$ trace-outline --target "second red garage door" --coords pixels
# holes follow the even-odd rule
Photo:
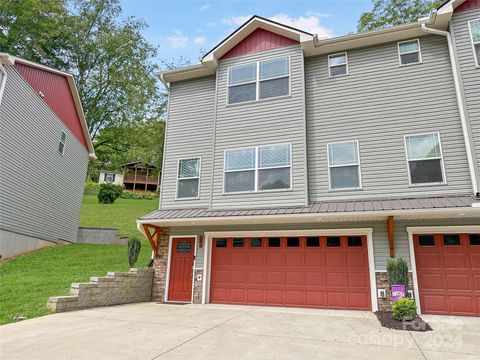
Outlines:
[[[210,303],[220,303],[325,308],[367,310],[371,310],[370,287],[366,236],[331,236],[329,237],[283,237],[213,238],[210,290]]]

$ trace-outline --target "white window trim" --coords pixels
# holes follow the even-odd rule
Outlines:
[[[397,43],[397,50],[398,54],[399,66],[408,66],[415,65],[423,63],[423,56],[422,58],[421,46],[420,41],[417,37],[417,39],[413,39],[404,41],[401,41]],[[412,51],[401,53],[400,50],[400,44],[411,42],[414,42],[412,41],[417,41],[418,46],[418,50],[416,51]],[[401,54],[402,55],[410,54],[415,53],[417,53],[418,51],[419,57],[419,61],[414,63],[402,64]]]
[[[59,142],[59,144],[63,144],[63,151],[58,150],[59,154],[63,156],[64,156],[66,146],[67,138],[67,133],[63,130],[61,130],[61,134]],[[63,133],[65,135],[65,139],[66,140],[62,141],[62,137]]]
[[[178,159],[177,163],[176,182],[175,199],[176,201],[191,200],[195,200],[200,198],[201,180],[201,167],[202,161],[201,156],[192,156],[194,157],[189,157]],[[180,161],[185,160],[191,160],[193,159],[198,159],[199,163],[199,173],[197,177],[179,178],[179,169]],[[198,187],[197,196],[195,197],[188,197],[182,198],[178,197],[178,185],[180,180],[191,180],[194,179],[198,179]]]
[[[342,191],[362,190],[363,188],[361,172],[361,162],[359,146],[359,140],[347,140],[345,141],[341,141],[329,143],[327,145],[327,155],[328,177],[329,191],[335,192]],[[352,142],[356,143],[357,151],[357,156],[358,162],[357,164],[339,165],[330,165],[330,158],[329,147],[330,145],[348,143],[352,143]],[[359,185],[358,187],[344,188],[332,188],[331,179],[331,173],[330,169],[338,167],[348,167],[351,166],[358,166]]]
[[[480,68],[480,59],[477,58],[477,55],[475,49],[475,45],[478,44],[479,44],[480,47],[480,41],[478,42],[474,42],[473,37],[473,35],[471,23],[476,22],[476,21],[480,22],[480,18],[476,19],[475,19],[468,21],[468,25],[470,37],[471,44],[474,58],[475,62],[475,66],[476,68]]]
[[[227,68],[227,85],[226,102],[226,106],[234,106],[258,102],[268,101],[274,99],[278,99],[287,97],[291,96],[291,59],[290,55],[286,56],[280,56],[256,61],[252,61],[241,63],[231,66]],[[266,61],[279,59],[282,58],[288,58],[288,75],[284,75],[261,80],[260,77],[260,63]],[[286,78],[288,77],[289,81],[288,90],[288,94],[262,99],[260,99],[260,82],[278,79]],[[230,87],[249,84],[253,84],[254,82],[256,85],[256,95],[255,100],[252,100],[229,104],[229,91]],[[249,64],[256,64],[256,80],[252,81],[243,82],[243,83],[230,84],[230,69],[233,68],[244,65],[248,65]]]
[[[328,61],[327,59],[328,64],[329,78],[335,78],[349,75],[348,55],[347,52],[340,52],[342,53],[337,53],[328,55]],[[338,56],[339,55],[345,55],[345,63],[343,64],[339,64],[331,66],[330,63],[330,58],[334,56]],[[346,67],[346,72],[345,74],[337,75],[332,75],[331,72],[331,68],[336,67],[343,66],[345,65]]]
[[[410,134],[404,135],[404,147],[406,163],[408,176],[409,186],[412,187],[417,187],[437,185],[446,185],[447,183],[446,173],[444,164],[444,160],[441,139],[440,132],[430,132]],[[428,158],[424,158],[412,160],[408,159],[407,144],[406,139],[408,137],[426,135],[431,135],[436,134],[438,138],[439,145],[440,151],[440,157]],[[411,174],[409,164],[410,161],[434,160],[435,160],[436,159],[441,159],[441,168],[443,181],[441,182],[422,183],[416,184],[412,183],[411,178]]]
[[[223,183],[222,191],[223,195],[231,195],[242,194],[255,193],[274,192],[291,191],[293,188],[293,170],[292,147],[292,143],[282,143],[280,144],[271,144],[245,147],[226,149],[224,151]],[[259,170],[278,169],[282,168],[290,168],[290,187],[283,189],[272,189],[262,190],[258,189]],[[269,167],[259,167],[259,158],[258,154],[259,148],[267,146],[278,146],[285,145],[289,145],[290,157],[290,165],[286,165]],[[241,172],[243,171],[255,171],[255,177],[254,175],[255,185],[255,189],[251,191],[247,191],[227,192],[225,188],[226,184],[226,173],[237,172]],[[230,170],[226,170],[226,155],[227,151],[241,150],[244,149],[255,149],[255,168],[250,168]]]

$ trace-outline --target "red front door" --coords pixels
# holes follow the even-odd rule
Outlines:
[[[172,242],[171,256],[170,275],[168,297],[168,301],[191,302],[192,298],[192,280],[194,257],[195,238],[174,238]]]

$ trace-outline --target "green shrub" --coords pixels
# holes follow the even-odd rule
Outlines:
[[[100,184],[100,189],[97,196],[100,203],[109,204],[113,204],[116,199],[120,197],[123,191],[123,186],[110,184]]]
[[[388,281],[390,286],[394,284],[397,285],[403,285],[408,286],[408,267],[407,263],[405,259],[400,257],[401,258],[392,258],[388,259],[387,264],[387,269]]]
[[[84,193],[86,195],[97,195],[99,191],[100,187],[100,185],[96,182],[93,181],[89,178],[86,179]]]
[[[396,301],[392,306],[392,316],[398,320],[405,321],[411,321],[415,318],[416,314],[416,305],[414,301],[415,300],[402,298]]]
[[[129,267],[132,268],[135,264],[138,258],[141,248],[141,242],[138,238],[134,237],[131,237],[128,241],[127,247],[128,251],[128,257]]]
[[[158,194],[151,192],[142,193],[138,192],[124,191],[121,196],[121,198],[128,199],[145,199],[149,200],[153,199],[157,199],[159,196]]]

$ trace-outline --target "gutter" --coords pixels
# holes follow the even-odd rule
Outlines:
[[[0,73],[3,74],[2,78],[0,82],[0,106],[2,100],[6,84],[7,78],[7,74],[1,62],[0,63]]]
[[[422,23],[421,28],[424,32],[446,37],[448,45],[450,59],[455,89],[464,139],[472,186],[474,195],[478,197],[480,195],[477,180],[476,172],[473,157],[472,140],[466,116],[466,109],[460,85],[460,75],[459,77],[457,58],[454,49],[452,38],[450,32],[436,29],[428,28],[425,23]]]

